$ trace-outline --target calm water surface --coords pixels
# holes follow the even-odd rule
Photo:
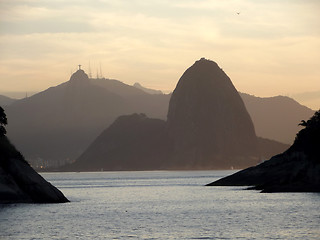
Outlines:
[[[230,171],[156,171],[154,172],[109,172],[87,173],[46,173],[42,174],[46,179],[56,186],[68,197],[71,202],[63,204],[22,204],[0,205],[0,239],[320,239],[320,194],[308,193],[287,193],[263,194],[256,191],[247,191],[240,187],[204,187],[203,185],[231,173]]]

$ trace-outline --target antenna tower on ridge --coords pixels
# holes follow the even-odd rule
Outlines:
[[[103,78],[102,74],[101,61],[100,64],[100,78]]]
[[[90,62],[89,60],[89,71],[88,75],[89,73],[89,78],[92,78],[92,75]]]

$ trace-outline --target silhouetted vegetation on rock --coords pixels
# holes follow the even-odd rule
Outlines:
[[[0,137],[4,136],[6,133],[5,125],[7,125],[7,118],[5,112],[4,114],[4,110],[0,105]]]
[[[320,155],[319,151],[320,141],[320,109],[307,121],[302,121],[300,124],[306,128],[299,131],[293,144],[289,149],[281,154],[277,155],[257,166],[246,169],[207,185],[212,186],[255,186],[250,189],[262,190],[264,192],[320,192]]]
[[[300,124],[298,124],[304,127],[306,127],[305,128],[298,132],[298,133],[295,140],[293,145],[292,146],[288,151],[297,151],[305,153],[307,157],[311,160],[318,162],[320,162],[320,148],[319,150],[320,144],[320,110],[319,110],[307,121],[302,120]]]

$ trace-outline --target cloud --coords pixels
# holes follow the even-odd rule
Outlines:
[[[50,0],[34,1],[16,1],[2,0],[0,4],[0,46],[1,56],[0,61],[1,87],[10,90],[27,88],[40,90],[67,80],[78,64],[87,65],[90,61],[93,67],[102,64],[104,75],[130,83],[139,82],[146,86],[168,90],[172,90],[184,70],[196,60],[202,57],[213,59],[225,70],[240,91],[247,92],[262,96],[267,95],[285,94],[302,90],[319,89],[320,53],[315,50],[320,48],[320,27],[319,4],[315,1],[259,1],[247,0],[241,1],[187,0],[183,1],[155,0],[114,1],[110,0],[74,1]]]

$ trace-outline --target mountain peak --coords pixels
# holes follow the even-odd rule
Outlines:
[[[210,66],[212,68],[216,68],[221,69],[215,61],[202,57],[201,59],[197,60],[194,64],[194,66]]]
[[[147,88],[141,85],[141,84],[137,82],[132,86],[143,91],[150,94],[163,94],[162,91],[158,90],[154,90],[154,89]]]
[[[167,128],[170,136],[173,141],[173,147],[176,155],[176,159],[184,159],[185,162],[190,161],[190,163],[210,159],[211,162],[216,161],[216,166],[222,166],[226,167],[228,164],[217,161],[222,155],[226,160],[226,156],[230,157],[230,165],[241,167],[250,164],[254,164],[242,159],[250,159],[250,157],[255,155],[257,140],[253,124],[241,98],[230,79],[214,61],[201,58],[185,71],[179,81],[171,97],[169,107],[167,118]]]
[[[218,65],[217,63],[208,59],[202,58],[195,62],[192,66],[188,68],[182,76],[177,85],[177,87],[183,85],[184,87],[188,86],[190,87],[186,87],[191,91],[196,91],[201,89],[205,91],[205,92],[209,91],[213,88],[217,89],[222,88],[228,87],[232,92],[236,91],[229,77],[225,73]]]
[[[77,81],[77,82],[81,81],[82,82],[87,81],[89,80],[88,75],[83,71],[85,70],[80,69],[78,70],[74,73],[72,75],[70,78],[70,81],[73,82]]]
[[[207,59],[204,57],[202,57],[202,58],[196,61],[196,63],[211,63],[212,65],[212,63],[217,65],[217,63],[212,60],[208,59]]]

